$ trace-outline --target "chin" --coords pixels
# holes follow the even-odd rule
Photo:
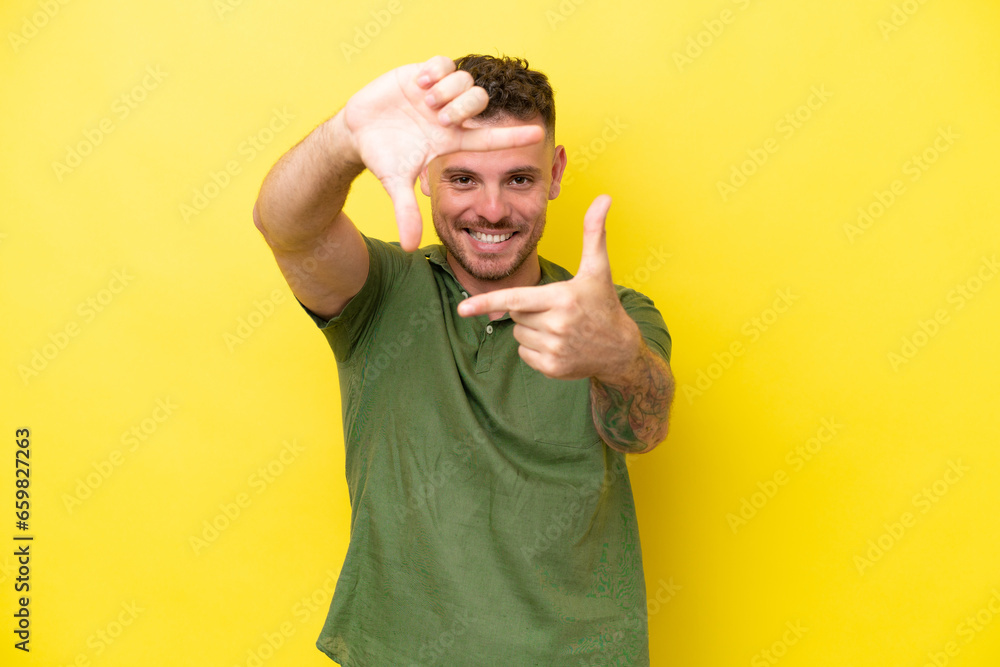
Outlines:
[[[484,261],[482,257],[474,253],[470,256],[464,253],[452,253],[465,271],[478,280],[491,281],[497,281],[508,277],[517,271],[523,263],[525,259],[513,258],[503,262],[489,261]]]
[[[490,245],[485,245],[470,234],[469,227],[488,227],[488,223],[477,225],[459,221],[449,224],[435,216],[435,227],[439,237],[446,250],[469,275],[480,281],[499,281],[509,277],[518,271],[535,249],[544,228],[544,219],[538,222],[534,228],[523,229],[521,225],[510,225],[505,227],[515,230],[510,238],[494,247]]]
[[[513,274],[519,267],[511,267],[505,270],[502,270],[498,268],[486,269],[481,269],[474,271],[469,269],[469,267],[465,267],[468,273],[478,280],[489,281],[498,281],[506,278]]]

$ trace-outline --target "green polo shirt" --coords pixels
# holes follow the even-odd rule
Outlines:
[[[589,380],[566,381],[547,378],[520,360],[509,314],[492,323],[487,316],[460,318],[455,307],[466,297],[438,244],[407,254],[398,245],[364,237],[371,259],[367,282],[337,317],[325,321],[309,312],[325,334],[337,360],[341,390],[347,478],[352,511],[350,544],[317,647],[344,667],[532,665],[551,667],[590,665],[649,665],[645,586],[635,508],[624,455],[603,444],[592,422]],[[653,350],[669,361],[671,341],[663,319],[648,297],[618,286],[619,298]],[[568,271],[540,258],[542,284],[572,278]]]

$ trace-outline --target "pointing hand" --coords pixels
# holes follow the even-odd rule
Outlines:
[[[595,199],[585,215],[582,257],[576,275],[570,280],[538,286],[512,288],[492,291],[466,299],[458,307],[459,314],[465,316],[509,312],[515,323],[513,335],[520,344],[519,355],[531,367],[552,378],[571,379],[594,377],[599,379],[612,378],[627,368],[632,361],[641,338],[638,328],[622,307],[613,283],[606,243],[605,221],[611,202],[610,196],[602,195]]]

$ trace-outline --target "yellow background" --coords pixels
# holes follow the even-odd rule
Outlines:
[[[671,435],[654,453],[630,459],[646,568],[653,665],[928,665],[995,666],[1000,658],[1000,571],[998,464],[1000,281],[988,266],[1000,249],[997,157],[1000,153],[1000,9],[992,0],[906,1],[699,0],[663,3],[598,0],[456,4],[412,0],[355,2],[195,1],[148,3],[8,0],[0,11],[0,147],[0,273],[4,363],[1,429],[9,459],[2,485],[0,662],[6,665],[248,665],[332,665],[314,646],[348,542],[349,511],[334,360],[323,338],[294,301],[249,216],[260,182],[275,160],[368,81],[399,64],[475,52],[518,54],[549,75],[557,91],[557,139],[569,151],[572,182],[552,205],[541,254],[573,270],[579,258],[583,212],[597,194],[610,192],[609,245],[616,280],[651,295],[671,328],[678,388]],[[13,650],[13,438],[18,426],[32,430],[32,651]],[[390,200],[368,174],[353,189],[347,210],[369,235],[396,239]],[[892,203],[857,235],[858,207],[877,211],[878,196]],[[724,198],[719,189],[736,168],[752,174]],[[225,528],[202,546],[191,545],[212,521]],[[82,144],[87,155],[66,172],[67,151]],[[925,153],[934,163],[914,173],[912,159]],[[434,240],[424,199],[425,243]]]

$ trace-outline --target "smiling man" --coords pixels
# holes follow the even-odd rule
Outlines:
[[[674,386],[669,364],[671,342],[664,321],[648,297],[612,283],[604,226],[611,198],[599,196],[585,215],[583,255],[576,276],[538,256],[537,245],[545,229],[547,202],[558,197],[567,154],[555,141],[555,107],[548,79],[519,59],[471,55],[454,61],[442,56],[389,71],[356,93],[345,106],[280,159],[263,183],[253,216],[297,299],[324,333],[337,359],[342,401],[347,477],[352,511],[350,544],[317,646],[344,667],[395,665],[649,665],[645,588],[638,528],[624,454],[648,452],[666,437]],[[379,179],[393,201],[400,242],[383,242],[363,235],[342,210],[351,184],[366,167]],[[413,187],[417,180],[430,203],[439,243],[418,249],[422,225]]]

